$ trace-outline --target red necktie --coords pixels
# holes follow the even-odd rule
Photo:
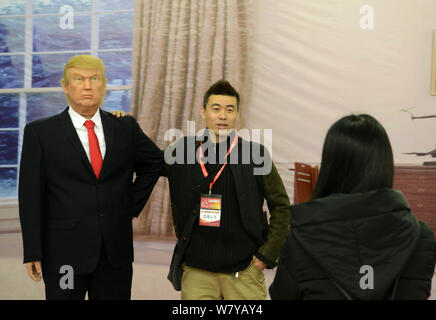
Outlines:
[[[84,124],[86,128],[87,126],[88,131],[89,151],[90,153],[91,165],[97,178],[98,178],[102,167],[103,161],[100,150],[98,139],[94,131],[94,122],[90,120],[86,120]]]

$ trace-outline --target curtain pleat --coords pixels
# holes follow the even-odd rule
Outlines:
[[[165,132],[171,128],[180,129],[187,136],[187,121],[195,121],[195,132],[205,127],[200,112],[205,92],[212,84],[221,79],[229,80],[241,96],[241,122],[242,124],[247,103],[244,98],[249,96],[251,78],[248,72],[252,0],[136,0],[135,5],[135,14],[133,54],[133,66],[132,113],[146,134],[163,150],[170,142],[164,140]],[[160,178],[152,193],[151,197],[139,218],[134,221],[134,234],[162,237],[174,237],[168,182],[165,178]]]

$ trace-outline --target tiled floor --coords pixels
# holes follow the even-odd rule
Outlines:
[[[150,240],[144,241],[134,241],[135,251],[135,258],[132,289],[132,299],[157,300],[175,300],[180,299],[180,293],[174,290],[170,282],[166,279],[170,263],[175,242],[163,240]],[[22,248],[21,235],[17,233],[0,234],[0,300],[19,299],[44,299],[44,286],[42,282],[36,283],[29,279],[22,263]],[[266,284],[268,288],[274,278],[275,270],[265,270]],[[433,282],[431,299],[436,301],[436,277],[434,277]]]
[[[135,258],[132,287],[132,299],[155,300],[175,300],[180,299],[180,292],[175,291],[167,278],[168,271],[175,242],[163,240],[134,241],[135,253]],[[22,246],[21,235],[17,233],[0,234],[0,300],[18,299],[44,299],[44,286],[42,282],[36,283],[29,279],[22,263]],[[270,270],[266,270],[265,275],[267,287],[271,284],[274,276],[274,271]]]

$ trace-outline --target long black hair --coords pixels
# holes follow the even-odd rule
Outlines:
[[[365,114],[351,115],[341,118],[332,125],[328,131],[325,139],[322,154],[321,166],[316,186],[312,195],[312,199],[323,197],[336,193],[351,193],[364,192],[381,188],[392,188],[393,178],[393,157],[391,145],[385,129],[376,119],[369,115]]]

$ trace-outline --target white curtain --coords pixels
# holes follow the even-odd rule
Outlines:
[[[187,135],[187,120],[195,121],[197,131],[204,127],[200,115],[204,93],[212,84],[221,79],[227,79],[241,95],[241,125],[246,113],[244,106],[248,104],[246,99],[250,94],[251,77],[249,71],[250,36],[252,15],[251,10],[252,0],[136,0],[135,5],[135,17],[133,53],[133,69],[132,112],[144,131],[162,150],[170,143],[164,140],[165,132],[171,128],[181,129]],[[167,179],[161,178],[156,186],[146,207],[134,224],[135,234],[163,237],[174,237]]]

